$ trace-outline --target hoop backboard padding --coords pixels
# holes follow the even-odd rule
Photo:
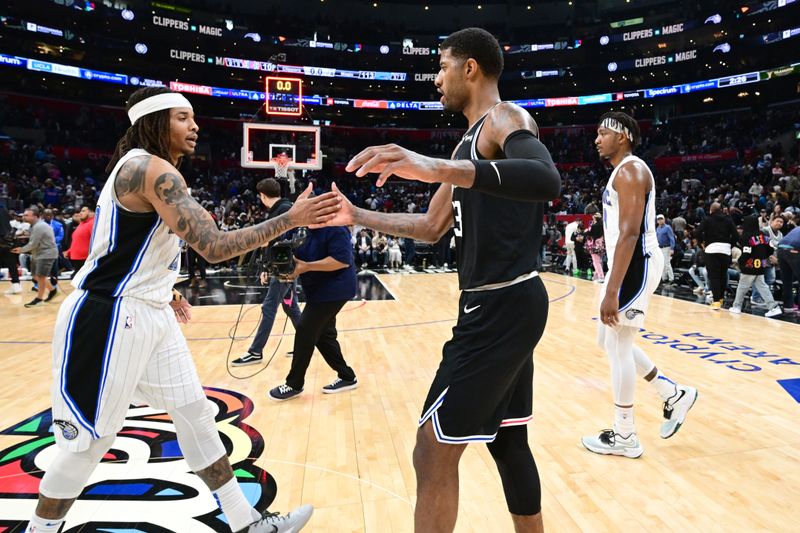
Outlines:
[[[283,149],[285,154],[290,148],[292,153],[286,153],[292,161],[287,168],[306,170],[318,170],[322,168],[322,156],[320,142],[320,128],[316,126],[303,126],[256,123],[243,123],[243,142],[241,150],[241,166],[245,168],[276,168],[276,163],[274,159]]]

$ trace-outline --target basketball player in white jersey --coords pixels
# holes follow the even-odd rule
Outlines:
[[[28,528],[29,533],[56,532],[96,466],[113,443],[130,403],[143,401],[153,407],[169,412],[187,464],[212,490],[233,532],[296,532],[307,522],[313,509],[306,505],[284,516],[273,513],[262,516],[248,503],[237,483],[216,428],[214,406],[205,396],[178,321],[190,320],[190,307],[172,288],[179,272],[180,238],[213,264],[258,248],[291,228],[329,220],[339,208],[337,196],[331,193],[308,200],[309,188],[286,214],[254,226],[231,232],[220,232],[211,216],[189,194],[183,177],[176,168],[182,157],[193,154],[199,134],[191,104],[185,97],[162,88],[142,88],[131,95],[126,109],[131,123],[106,170],[111,173],[100,194],[88,259],[73,280],[74,290],[59,309],[53,340],[53,425],[59,452],[42,479],[38,506]]]
[[[483,29],[469,28],[454,33],[441,43],[440,69],[435,82],[446,110],[465,115],[470,125],[449,160],[427,157],[394,145],[368,147],[348,162],[347,170],[361,177],[371,172],[378,173],[377,186],[383,185],[390,175],[430,183],[442,183],[432,197],[427,214],[385,214],[355,208],[343,198],[341,212],[328,224],[356,224],[391,234],[436,243],[452,226],[455,232],[460,295],[458,320],[451,339],[442,348],[442,359],[422,409],[413,457],[417,481],[416,532],[446,532],[455,528],[458,506],[458,464],[468,443],[485,443],[496,464],[516,532],[542,532],[541,487],[537,468],[528,441],[527,425],[532,419],[533,353],[546,325],[548,306],[547,291],[537,273],[545,202],[559,197],[561,178],[546,147],[538,139],[538,126],[526,110],[500,99],[498,82],[503,66],[503,53],[496,39]]]
[[[602,115],[595,143],[600,157],[609,161],[614,168],[602,196],[604,232],[609,268],[602,291],[598,329],[598,342],[607,352],[611,368],[615,412],[613,428],[582,439],[583,445],[594,453],[639,458],[644,450],[637,436],[633,414],[636,373],[652,384],[664,401],[663,408],[664,419],[660,432],[662,438],[669,438],[677,432],[697,397],[697,389],[679,385],[664,376],[642,350],[633,345],[634,335],[645,321],[650,298],[660,282],[663,262],[655,231],[655,182],[649,167],[632,153],[641,138],[637,122],[625,113],[612,112]]]

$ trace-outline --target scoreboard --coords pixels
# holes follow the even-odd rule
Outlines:
[[[273,115],[298,116],[302,114],[302,79],[298,78],[280,77],[266,77],[266,114]]]

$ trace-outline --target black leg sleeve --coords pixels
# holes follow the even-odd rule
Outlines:
[[[504,492],[510,513],[517,515],[535,515],[541,511],[541,488],[538,470],[529,446],[527,436],[527,425],[505,427],[500,429],[494,442],[488,443],[487,446],[497,466],[502,482]]]

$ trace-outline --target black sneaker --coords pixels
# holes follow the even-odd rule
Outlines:
[[[327,385],[322,388],[322,392],[328,394],[332,394],[345,391],[354,389],[358,387],[357,379],[352,381],[343,380],[338,378],[331,383],[332,384]]]
[[[40,299],[37,297],[38,298],[34,298],[31,302],[24,304],[24,307],[29,308],[43,304],[44,300]]]
[[[284,384],[270,390],[268,394],[269,398],[276,401],[283,401],[288,400],[295,397],[299,395],[303,392],[304,389],[296,390],[289,386]]]
[[[48,295],[45,299],[46,302],[48,302],[52,300],[57,294],[59,289],[55,288],[54,289],[50,291]]]
[[[243,366],[260,363],[263,359],[263,354],[257,354],[248,351],[245,355],[232,361],[231,364],[233,366]]]

